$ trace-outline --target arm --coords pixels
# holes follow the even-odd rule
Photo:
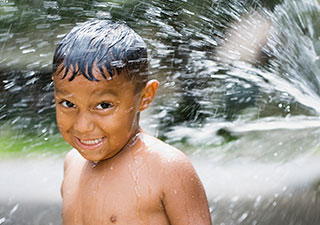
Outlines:
[[[179,153],[177,157],[167,165],[165,180],[163,184],[165,185],[164,190],[163,203],[171,225],[212,225],[211,221],[208,204],[204,188],[191,163],[183,153]]]
[[[71,163],[74,153],[75,155],[74,151],[76,150],[70,150],[66,155],[64,159],[64,178],[66,173],[68,166],[69,168],[69,164]],[[63,199],[63,185],[64,181],[63,179],[60,189],[61,196]]]

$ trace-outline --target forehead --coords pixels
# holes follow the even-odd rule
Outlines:
[[[56,92],[68,93],[75,92],[86,92],[98,94],[102,94],[107,91],[113,92],[113,93],[133,91],[135,86],[133,81],[129,81],[126,77],[120,75],[116,75],[109,80],[104,78],[102,75],[98,76],[97,75],[98,81],[91,81],[81,75],[77,76],[70,82],[68,78],[69,75],[62,79],[62,75],[60,74],[53,77],[54,81],[54,87]]]

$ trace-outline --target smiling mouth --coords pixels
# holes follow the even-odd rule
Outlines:
[[[85,140],[81,139],[76,137],[76,139],[77,141],[80,146],[81,147],[87,149],[91,149],[99,147],[102,143],[104,138],[95,139]]]
[[[89,145],[95,145],[100,143],[101,141],[102,143],[103,138],[99,138],[101,139],[86,140],[83,140],[79,139],[79,140],[82,144]]]

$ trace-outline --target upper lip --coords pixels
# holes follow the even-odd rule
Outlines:
[[[85,138],[74,136],[80,140],[87,141],[96,140],[104,138],[105,137],[99,137]]]
[[[104,137],[96,138],[81,138],[75,137],[81,142],[95,141],[99,140],[99,142],[103,140]]]

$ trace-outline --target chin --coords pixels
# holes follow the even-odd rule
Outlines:
[[[83,152],[82,150],[78,150],[77,148],[77,150],[80,154],[81,156],[87,160],[95,162],[96,162],[100,161],[104,158],[100,156],[101,155],[93,154],[88,153],[90,154],[86,153],[88,152]]]
[[[96,163],[100,161],[106,160],[113,157],[113,155],[109,156],[110,155],[105,155],[94,153],[90,154],[90,153],[88,154],[87,152],[83,152],[78,150],[79,152],[82,156],[84,158],[89,161],[95,162]]]

